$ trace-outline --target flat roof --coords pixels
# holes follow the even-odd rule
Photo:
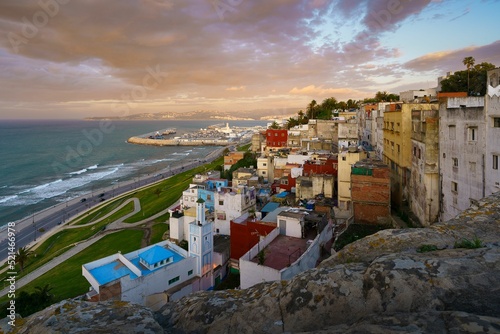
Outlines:
[[[274,202],[268,202],[261,210],[261,212],[271,212],[273,211],[280,206],[280,203]]]
[[[172,250],[156,245],[143,252],[137,251],[126,254],[124,257],[128,259],[135,267],[141,271],[142,276],[148,275],[162,268],[167,267],[184,259],[184,257],[173,250]],[[138,276],[119,259],[115,259],[109,263],[107,263],[93,269],[89,270],[89,272],[97,281],[100,285],[104,285],[128,275],[131,280],[136,279]],[[159,254],[164,255],[168,253],[169,257],[173,257],[173,261],[167,264],[151,270],[147,269],[144,265],[140,264],[140,258],[142,254],[147,253],[151,250],[154,250],[149,253],[156,259],[161,258],[155,256]],[[132,258],[126,255],[137,253],[137,255]],[[157,263],[158,261],[151,263],[152,264]]]
[[[309,246],[307,243],[308,240],[314,240],[317,234],[310,232],[312,233],[303,239],[279,234],[265,249],[265,258],[264,265],[277,270],[281,270],[289,266],[297,260],[306,251]],[[252,259],[252,262],[258,263],[258,255]]]
[[[116,260],[109,263],[93,269],[89,271],[92,276],[97,280],[100,285],[104,285],[127,275],[131,275],[130,276],[132,280],[138,277],[126,266],[119,260]]]

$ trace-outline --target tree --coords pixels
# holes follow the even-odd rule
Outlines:
[[[276,121],[272,121],[274,122],[268,127],[271,129],[281,129],[281,128],[277,122]]]
[[[346,102],[344,101],[342,101],[338,103],[337,107],[343,111],[345,111],[348,107]]]
[[[49,305],[53,302],[54,296],[50,291],[54,288],[49,284],[51,283],[49,283],[42,287],[38,286],[35,287],[35,295],[37,300],[40,305]]]
[[[495,65],[487,62],[483,62],[470,68],[470,71],[458,71],[441,81],[441,92],[468,92],[468,95],[477,96],[483,96],[486,94],[487,74],[488,71],[497,67]]]
[[[358,102],[355,101],[351,99],[350,98],[347,102],[347,108],[350,109],[357,109],[359,107]]]
[[[20,247],[22,248],[19,248],[16,254],[16,258],[15,260],[19,265],[21,272],[24,270],[24,267],[27,261],[31,256],[34,253],[25,247]]]
[[[159,187],[158,187],[154,189],[153,193],[157,195],[157,197],[158,199],[161,193],[162,193],[162,189]]]
[[[331,119],[333,111],[337,108],[338,101],[333,96],[322,101],[321,106],[320,104],[317,108],[316,117],[318,119]]]
[[[463,63],[467,68],[467,93],[470,94],[469,86],[470,78],[470,69],[473,65],[474,67],[475,60],[473,57],[469,56],[470,57],[466,57],[463,59]]]
[[[317,107],[317,102],[314,100],[312,100],[308,105],[306,110],[307,116],[310,119],[314,119],[315,117],[315,111]]]

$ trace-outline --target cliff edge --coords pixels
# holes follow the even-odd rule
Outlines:
[[[319,267],[300,274],[291,280],[259,284],[249,289],[212,292],[200,292],[166,305],[157,312],[135,305],[119,302],[107,302],[96,304],[80,301],[64,301],[18,322],[15,332],[22,333],[260,333],[356,333],[360,332],[379,333],[471,333],[500,332],[500,192],[484,199],[452,220],[426,228],[382,231],[351,244],[322,263]]]

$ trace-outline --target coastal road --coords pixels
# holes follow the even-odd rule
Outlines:
[[[73,199],[29,216],[17,222],[15,227],[16,233],[16,249],[27,246],[32,246],[44,234],[89,209],[119,195],[134,191],[140,188],[162,180],[180,172],[187,170],[212,161],[220,155],[223,149],[215,151],[219,154],[210,154],[204,159],[197,159],[185,161],[180,165],[153,175],[139,177],[134,180],[115,185],[101,190],[95,190],[89,196]],[[7,225],[0,233],[0,263],[4,262],[8,256]]]

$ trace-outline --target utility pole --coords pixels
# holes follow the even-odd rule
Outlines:
[[[32,212],[32,224],[34,228],[34,241],[36,241],[36,226],[34,216],[35,218],[34,209]]]

